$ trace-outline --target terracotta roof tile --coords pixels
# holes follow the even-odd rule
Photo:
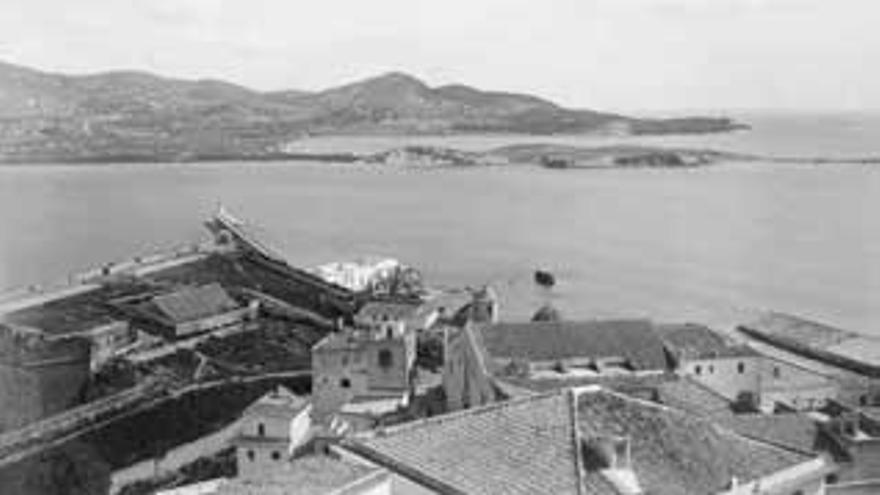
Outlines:
[[[823,442],[820,427],[814,420],[807,416],[795,413],[785,414],[757,414],[749,414],[733,415],[718,421],[724,426],[746,437],[764,441],[776,445],[800,452],[811,453],[820,450],[823,446]]]
[[[812,456],[747,439],[715,424],[688,413],[594,387],[586,389],[571,389],[536,395],[410,423],[375,433],[369,437],[356,437],[343,440],[343,446],[381,465],[443,493],[494,494],[558,493],[565,494],[617,494],[616,490],[602,471],[594,471],[581,460],[581,440],[601,436],[627,437],[631,439],[633,472],[641,485],[657,495],[719,492],[727,488],[733,477],[748,481],[809,460]]]
[[[749,481],[806,461],[813,457],[744,438],[707,420],[685,412],[607,392],[580,394],[578,402],[578,424],[582,435],[586,438],[599,435],[611,435],[629,438],[631,442],[632,466],[641,486],[649,488],[655,495],[703,493],[715,493],[727,489],[732,478]]]
[[[663,345],[649,320],[604,320],[603,321],[502,323],[480,327],[480,333],[487,353],[494,358],[517,358],[532,361],[549,361],[572,358],[603,358],[616,357],[628,359],[636,369],[665,369],[667,364]]]
[[[661,339],[668,350],[679,359],[696,359],[734,357],[757,356],[757,352],[745,345],[732,342],[706,326],[687,323],[685,324],[663,324],[656,327]]]
[[[707,387],[689,378],[682,378],[675,380],[671,380],[658,385],[657,390],[657,399],[665,405],[705,417],[710,417],[714,420],[718,417],[725,417],[733,414],[732,403],[728,400]]]
[[[585,376],[577,376],[567,377],[563,375],[557,378],[522,376],[495,374],[496,382],[535,392],[546,392],[574,387],[581,387],[591,385],[599,385],[605,388],[637,397],[650,398],[657,394],[653,393],[664,383],[678,380],[677,376],[671,373],[655,373]]]
[[[428,479],[446,486],[448,491],[472,494],[531,494],[538,493],[579,494],[578,467],[572,403],[567,392],[555,392],[427,419],[393,428],[372,438],[353,441],[356,451],[391,466],[405,466]],[[611,494],[615,492],[602,480],[594,480],[588,493]]]
[[[212,283],[203,286],[186,288],[173,292],[153,297],[152,302],[159,311],[174,322],[184,322],[191,321],[237,309],[239,306],[218,283]]]
[[[245,416],[260,417],[271,417],[288,419],[292,419],[298,415],[311,404],[307,397],[299,396],[282,386],[278,388],[267,393],[258,399],[247,408],[244,413]]]

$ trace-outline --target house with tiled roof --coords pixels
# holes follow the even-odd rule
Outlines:
[[[389,301],[377,300],[368,302],[358,310],[353,319],[356,326],[373,330],[386,335],[401,335],[409,331],[421,331],[427,329],[436,322],[439,315],[438,311],[430,305],[423,304],[419,301]]]
[[[389,470],[394,477],[395,493],[493,494],[553,493],[558,494],[743,494],[818,495],[824,493],[824,478],[835,468],[826,458],[745,437],[705,419],[688,413],[593,386],[560,390],[499,402],[383,429],[342,440],[337,449],[347,455]]]
[[[643,377],[665,373],[669,365],[663,344],[649,320],[599,320],[578,322],[476,323],[468,321],[460,330],[447,333],[443,381],[448,409],[453,410],[485,404],[511,395],[505,389],[532,388],[542,383],[582,384],[629,377]]]
[[[159,334],[167,338],[181,338],[204,332],[219,329],[240,328],[248,318],[254,317],[256,306],[242,306],[217,282],[202,285],[181,287],[171,291],[115,301],[116,308],[129,315],[137,327],[152,333]]]
[[[241,479],[262,479],[269,474],[273,473],[290,460],[296,451],[310,439],[312,432],[312,423],[310,415],[312,410],[311,402],[304,397],[298,396],[284,387],[278,387],[258,399],[245,410],[239,423],[240,431],[233,441],[236,451],[237,472]]]
[[[823,407],[828,400],[836,397],[838,388],[835,382],[828,377],[793,363],[761,354],[750,345],[735,341],[703,325],[686,323],[682,324],[659,324],[656,329],[667,350],[675,372],[698,382],[744,409],[759,409],[770,413],[778,407],[801,410],[811,410]]]
[[[312,347],[312,394],[316,416],[324,418],[334,415],[348,422],[355,428],[369,428],[386,416],[408,406],[412,394],[416,349],[415,331],[388,334],[371,329],[345,328],[328,335]]]
[[[780,402],[786,401],[797,409],[803,409],[805,404],[815,403],[822,405],[833,399],[862,406],[880,404],[880,339],[852,332],[796,316],[777,312],[767,312],[749,322],[736,326],[737,333],[747,341],[748,345],[775,363],[781,363],[779,369],[771,368],[769,378],[778,382],[774,392]],[[791,380],[786,379],[780,380],[778,375],[785,374],[786,366],[796,373]]]

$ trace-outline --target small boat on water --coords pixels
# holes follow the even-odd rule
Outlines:
[[[534,273],[534,277],[535,283],[544,287],[551,287],[555,285],[555,278],[552,273],[542,270],[536,270]]]

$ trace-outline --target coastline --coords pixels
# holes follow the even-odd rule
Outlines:
[[[706,148],[688,148],[645,145],[618,145],[572,146],[534,142],[492,148],[484,151],[468,151],[460,148],[431,145],[415,145],[395,147],[374,153],[344,152],[276,152],[258,155],[246,154],[224,154],[181,157],[155,156],[108,156],[65,158],[35,157],[24,160],[6,160],[0,157],[0,169],[27,169],[31,167],[112,167],[138,165],[164,166],[187,165],[220,165],[228,163],[275,164],[305,163],[319,165],[336,165],[390,169],[436,169],[478,167],[533,166],[555,169],[590,170],[632,168],[691,168],[724,164],[764,162],[768,164],[807,165],[880,165],[880,156],[779,156],[722,151]],[[650,155],[658,156],[679,157],[679,163],[650,163]],[[532,157],[510,157],[510,150],[532,148]],[[567,162],[563,164],[541,163],[541,157],[550,157]],[[644,159],[631,162],[626,164],[626,158],[635,155]],[[586,161],[582,155],[590,155]]]

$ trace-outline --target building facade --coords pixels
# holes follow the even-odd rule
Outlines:
[[[813,387],[816,391],[816,400],[824,393],[817,378],[812,386],[804,374],[811,373],[816,377],[823,377],[836,387],[834,398],[844,403],[862,406],[880,405],[880,356],[876,355],[876,350],[880,348],[880,339],[865,336],[794,316],[780,313],[768,313],[753,321],[739,326],[736,331],[746,339],[751,347],[773,361],[790,365],[804,373],[792,376],[798,380],[791,385],[807,390]],[[768,368],[775,374],[775,363]],[[808,399],[807,394],[803,394],[801,402]]]
[[[178,339],[210,331],[222,329],[239,329],[249,320],[256,316],[256,307],[251,305],[243,306],[233,299],[218,282],[199,286],[185,287],[169,292],[150,296],[144,300],[126,302],[118,306],[130,315],[136,325],[151,333],[155,333],[170,339]]]
[[[403,407],[407,405],[411,391],[416,349],[416,340],[414,332],[394,333],[390,335],[383,329],[376,331],[357,329],[346,329],[330,334],[312,348],[313,398],[316,412],[321,415],[339,412],[344,405],[355,402],[363,404],[372,400]]]
[[[245,480],[260,480],[275,473],[289,461],[294,452],[310,438],[312,405],[305,398],[297,396],[282,386],[260,398],[245,410],[240,421],[240,432],[234,441],[236,449],[236,463],[238,477]]]
[[[569,381],[579,381],[662,374],[668,369],[668,363],[663,344],[654,330],[653,324],[646,320],[607,320],[578,322],[481,323],[467,322],[461,330],[450,330],[447,334],[443,378],[443,386],[449,411],[488,404],[509,395],[504,389],[517,382],[530,381],[543,381],[564,384]]]
[[[407,332],[418,332],[428,329],[437,321],[439,314],[437,310],[423,305],[419,302],[379,301],[372,301],[365,304],[354,316],[354,322],[356,326],[389,336],[402,335]]]
[[[731,341],[705,326],[692,324],[677,325],[658,325],[658,330],[670,355],[673,368],[677,374],[695,380],[725,398],[747,408],[756,408],[770,413],[778,407],[799,410],[810,410],[819,409],[837,397],[839,387],[835,381],[812,370],[761,354],[750,345]]]

